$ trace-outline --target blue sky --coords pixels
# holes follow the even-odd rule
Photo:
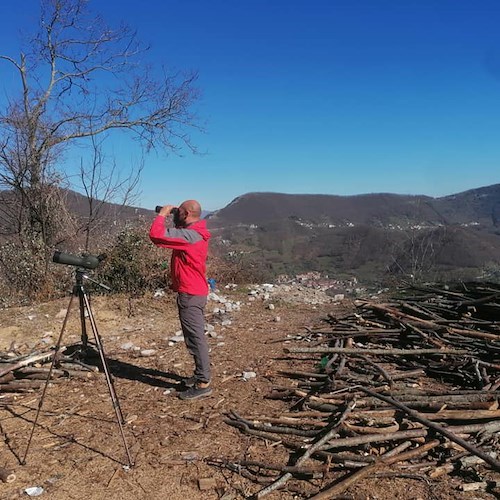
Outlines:
[[[151,44],[149,58],[155,64],[198,71],[202,98],[195,108],[205,122],[206,134],[193,134],[194,141],[206,154],[197,157],[186,151],[183,156],[150,154],[146,159],[138,205],[148,207],[196,197],[208,211],[220,208],[245,192],[264,191],[347,195],[380,192],[442,196],[500,182],[500,2],[496,0],[467,1],[463,0],[149,0],[90,0],[90,6],[113,26],[123,21],[137,29],[140,39]],[[18,52],[17,31],[37,19],[38,0],[3,0],[0,5],[0,53],[14,55]],[[122,139],[109,146],[119,162],[132,162],[140,155],[134,142]],[[0,78],[0,95],[5,92]]]

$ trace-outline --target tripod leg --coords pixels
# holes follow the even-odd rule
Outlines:
[[[58,340],[56,344],[54,353],[52,359],[51,365],[49,371],[42,393],[41,397],[39,401],[37,412],[35,418],[31,431],[27,446],[21,465],[25,464],[28,453],[34,433],[44,400],[46,392],[53,370],[61,344],[63,336],[64,331],[65,331],[71,308],[75,296],[74,293],[71,297],[64,320]]]
[[[80,293],[81,287],[80,285],[78,288],[79,303],[80,311],[81,334],[81,339],[84,352],[87,348],[88,342],[88,338],[85,317],[85,307],[83,297],[83,293]]]
[[[125,437],[123,426],[124,422],[124,418],[114,386],[105,355],[101,340],[93,314],[91,310],[89,300],[82,288],[80,291],[80,297],[84,302],[88,315],[92,330],[100,357],[112,403],[117,419],[122,439],[130,466],[134,465],[133,464]]]

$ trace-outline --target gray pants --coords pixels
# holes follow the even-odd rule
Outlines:
[[[195,364],[195,375],[198,381],[203,382],[209,382],[211,379],[209,354],[208,343],[205,334],[204,328],[205,324],[204,317],[204,308],[207,302],[207,296],[192,295],[185,293],[179,293],[177,297],[177,303],[181,325],[184,337],[185,343],[189,352],[193,356]]]

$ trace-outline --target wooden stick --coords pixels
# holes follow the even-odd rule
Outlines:
[[[482,409],[474,410],[466,409],[450,410],[445,409],[430,413],[426,413],[414,410],[418,415],[420,417],[425,418],[431,421],[452,420],[491,420],[500,419],[500,410],[488,410]],[[364,410],[353,413],[351,418],[382,418],[386,419],[395,417],[398,411],[396,410],[387,409],[385,410]]]
[[[401,431],[386,433],[382,433],[378,434],[374,433],[367,435],[344,438],[336,438],[326,443],[321,447],[321,451],[337,448],[351,447],[366,444],[377,442],[413,439],[427,436],[429,431],[423,428],[421,429],[412,429]]]
[[[9,392],[28,391],[38,389],[43,386],[43,381],[35,381],[27,380],[25,381],[17,380],[6,384],[0,385],[0,392]]]
[[[261,422],[267,422],[271,424],[283,425],[302,426],[309,426],[321,428],[327,427],[329,425],[329,422],[318,420],[307,419],[303,418],[285,417],[286,416],[278,417],[274,417],[260,416],[252,418],[254,424]]]
[[[246,460],[231,461],[231,460],[224,458],[211,457],[206,459],[206,462],[215,464],[216,465],[222,464],[223,465],[232,464],[239,467],[256,467],[264,469],[285,472],[289,472],[293,474],[311,474],[319,472],[326,473],[329,469],[329,464],[314,464],[310,466],[289,466],[281,464],[266,463],[258,461]]]
[[[49,372],[50,372],[50,367],[23,367],[15,371],[23,375],[23,379],[35,379],[46,380]],[[67,377],[86,378],[91,378],[95,372],[91,371],[74,369],[53,369],[51,373],[51,378]],[[73,365],[76,367],[79,365]]]
[[[380,434],[374,434],[344,438],[337,438],[330,441],[323,446],[320,451],[336,448],[350,447],[377,442],[413,439],[421,437],[426,437],[429,433],[428,429],[422,428],[418,429],[412,429],[390,433]],[[448,429],[458,434],[469,434],[477,432],[498,432],[500,429],[500,422],[487,422],[489,423],[469,424],[458,426],[450,426]]]

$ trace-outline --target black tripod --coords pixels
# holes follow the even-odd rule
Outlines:
[[[34,433],[35,428],[41,411],[48,385],[56,362],[74,298],[78,296],[79,302],[81,329],[82,349],[84,353],[88,351],[88,338],[86,324],[86,314],[87,314],[93,334],[96,350],[98,351],[115,413],[126,452],[129,466],[133,465],[125,437],[123,426],[125,422],[123,416],[111,376],[101,340],[93,314],[90,305],[89,298],[84,289],[83,284],[84,279],[91,279],[85,273],[85,269],[81,268],[76,268],[76,281],[63,323],[59,337],[56,344],[54,353],[49,371],[38,406],[36,415],[22,464],[26,464],[26,459]],[[103,284],[99,284],[105,288]]]

